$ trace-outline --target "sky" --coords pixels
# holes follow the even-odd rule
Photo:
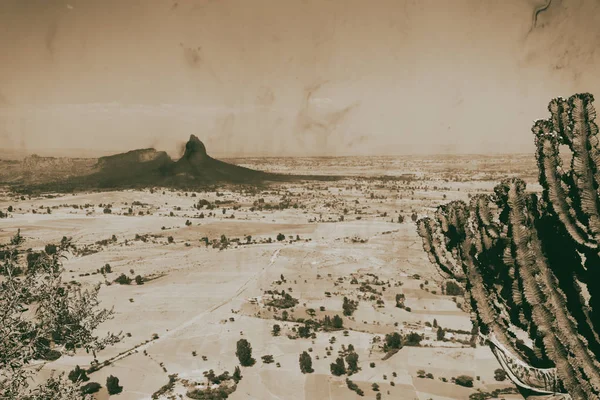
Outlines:
[[[534,153],[531,128],[534,119],[546,118],[549,99],[585,91],[600,96],[600,59],[596,49],[600,44],[600,0],[132,0],[0,0],[0,149],[28,152],[119,151],[150,147],[175,153],[192,133],[204,141],[210,154],[225,156],[326,156],[443,153]]]

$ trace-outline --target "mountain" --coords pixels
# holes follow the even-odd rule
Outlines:
[[[164,151],[158,151],[152,148],[139,149],[94,159],[59,159],[51,157],[31,156],[22,161],[19,166],[11,164],[12,177],[1,177],[4,182],[12,185],[17,191],[69,191],[103,189],[117,189],[156,186],[191,188],[209,185],[234,183],[239,184],[256,184],[271,180],[286,180],[293,177],[284,175],[272,174],[242,167],[215,159],[208,155],[205,145],[195,135],[191,135],[185,147],[185,151],[181,158],[175,161]]]

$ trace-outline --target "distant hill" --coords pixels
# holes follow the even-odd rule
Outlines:
[[[11,184],[17,191],[75,191],[79,190],[132,188],[152,186],[191,188],[219,184],[256,184],[268,181],[280,181],[312,178],[291,175],[275,174],[254,170],[217,160],[208,155],[205,145],[196,136],[191,135],[185,147],[185,151],[182,157],[175,162],[165,151],[158,151],[152,148],[139,149],[95,159],[87,158],[82,159],[29,156],[19,163],[14,161],[10,163],[10,173],[0,175],[0,182]],[[328,179],[325,177],[313,177],[317,179]]]

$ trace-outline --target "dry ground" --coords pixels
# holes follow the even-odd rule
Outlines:
[[[123,341],[97,355],[101,364],[108,359],[107,366],[89,376],[104,386],[107,375],[117,375],[124,390],[116,399],[148,399],[174,375],[192,382],[202,382],[204,371],[232,372],[239,363],[235,354],[237,340],[245,337],[252,345],[256,366],[241,369],[243,378],[230,399],[360,399],[346,386],[345,377],[332,377],[329,366],[343,346],[353,345],[359,356],[360,371],[350,377],[373,400],[377,394],[370,386],[377,382],[383,399],[467,399],[477,389],[488,391],[511,384],[495,382],[493,376],[498,364],[486,346],[474,348],[453,340],[437,341],[435,330],[426,325],[435,322],[446,329],[471,331],[469,315],[458,306],[463,300],[441,294],[442,279],[424,255],[410,214],[424,215],[436,204],[454,199],[468,200],[468,194],[492,189],[492,182],[402,181],[371,180],[281,185],[262,190],[226,190],[192,193],[156,190],[74,194],[25,198],[7,193],[0,195],[0,209],[15,207],[9,218],[0,219],[0,240],[6,241],[19,227],[28,247],[39,248],[69,235],[81,251],[65,259],[66,281],[76,281],[85,286],[102,283],[100,295],[104,307],[114,307],[116,317],[102,326],[102,331],[123,332]],[[283,289],[300,302],[288,311],[289,318],[310,318],[306,310],[315,309],[315,319],[342,314],[342,297],[361,299],[352,317],[343,317],[345,331],[317,332],[315,339],[289,338],[298,323],[277,320],[283,312],[249,299],[261,298],[265,291]],[[375,340],[395,331],[406,333],[412,331],[425,335],[420,347],[405,347],[387,360]],[[88,366],[93,358],[85,353],[72,357],[64,357],[46,366],[44,373],[71,370],[75,365]],[[385,284],[375,287],[383,304],[361,297],[360,282],[372,282],[375,277]],[[112,282],[122,273],[129,276],[158,277],[141,285],[120,285]],[[311,353],[315,373],[302,375],[297,358],[305,350]],[[451,378],[461,375],[476,377],[474,390],[451,384]],[[192,207],[201,199],[226,202],[211,211]],[[201,238],[220,241],[223,234],[230,243],[225,250],[206,245]],[[404,293],[409,310],[395,307],[395,294]],[[260,210],[257,205],[286,203],[290,206],[283,209]],[[170,394],[185,397],[185,389],[179,381]],[[282,326],[282,334],[276,337],[270,334],[274,323]],[[103,276],[97,270],[108,263],[114,271]],[[419,369],[433,374],[433,379],[417,377]],[[263,364],[262,355],[273,355],[275,363]],[[104,213],[105,204],[111,204],[111,214]],[[108,398],[104,388],[97,398]],[[287,237],[283,241],[275,239],[280,233]],[[350,283],[354,276],[360,284]],[[126,215],[131,207],[134,215]]]

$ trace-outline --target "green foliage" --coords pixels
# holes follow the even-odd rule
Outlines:
[[[346,372],[346,368],[343,357],[338,357],[335,362],[330,364],[330,369],[331,373],[335,376],[340,376],[345,374]]]
[[[359,371],[358,362],[359,358],[358,354],[354,352],[349,352],[351,353],[347,354],[345,359],[347,364],[347,370],[350,375]]]
[[[106,386],[107,389],[109,394],[112,395],[117,394],[122,392],[123,388],[123,387],[119,385],[119,380],[118,378],[111,375],[107,377]]]
[[[278,241],[282,241],[285,240],[285,235],[281,233],[279,233],[276,238]]]
[[[494,379],[499,382],[504,381],[507,379],[507,373],[501,368],[499,368],[494,371]]]
[[[241,374],[241,370],[240,370],[239,366],[236,366],[233,373],[232,378],[236,384],[240,382],[243,377]]]
[[[305,374],[306,373],[310,373],[314,372],[313,368],[312,367],[312,360],[308,352],[305,351],[299,355],[299,363],[301,372]]]
[[[355,383],[348,378],[346,380],[347,387],[351,390],[355,392],[360,396],[364,396],[364,391],[358,387]]]
[[[472,377],[465,375],[461,375],[457,377],[456,376],[455,383],[458,385],[466,387],[473,387],[473,377]]]
[[[68,379],[75,383],[78,382],[85,382],[89,380],[89,378],[87,375],[86,370],[82,369],[78,364],[68,375]]]
[[[343,304],[342,306],[343,310],[343,314],[346,316],[351,316],[354,312],[358,306],[358,302],[350,299],[344,296],[343,300]]]
[[[132,280],[127,275],[123,274],[122,274],[114,281],[122,285],[128,285],[130,284]]]
[[[254,365],[256,360],[252,356],[252,348],[249,342],[245,339],[240,339],[237,343],[237,348],[236,355],[239,360],[241,365],[247,367]]]
[[[101,388],[102,387],[99,383],[95,382],[91,382],[82,386],[81,389],[82,394],[86,395],[87,394],[92,394],[98,392]]]

